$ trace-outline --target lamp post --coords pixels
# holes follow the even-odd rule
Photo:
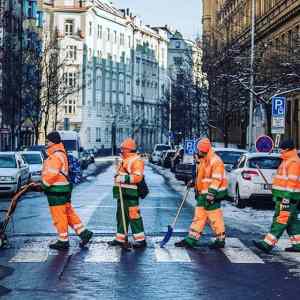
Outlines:
[[[254,70],[255,50],[255,19],[256,21],[255,13],[256,3],[255,5],[255,0],[252,0],[252,15],[251,36],[251,56],[250,67],[251,71],[250,80],[250,88],[253,92],[254,86]],[[253,105],[254,99],[253,95],[254,96],[252,92],[250,92],[249,116],[249,127],[248,146],[251,150],[253,141],[252,142],[253,128],[253,109],[254,103]]]
[[[166,78],[169,82],[169,91],[170,95],[169,106],[169,118],[168,135],[168,144],[171,145],[171,138],[172,122],[172,82],[171,78],[167,75],[166,74]]]

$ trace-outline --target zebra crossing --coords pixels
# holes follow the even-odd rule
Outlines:
[[[288,245],[288,240],[281,240],[276,249],[274,249],[274,255],[270,256],[254,250],[254,248],[248,246],[237,238],[227,238],[225,248],[218,251],[225,261],[232,264],[264,264],[270,262],[284,262],[286,260],[292,261],[293,268],[300,274],[300,254],[284,252],[284,248]],[[148,247],[140,254],[148,256],[155,263],[181,263],[190,264],[195,263],[195,253],[199,252],[209,256],[211,252],[216,254],[216,250],[203,250],[203,247],[198,249],[192,250],[174,247],[174,243],[178,238],[173,238],[165,248],[160,248],[158,243],[163,237],[152,237],[148,239]],[[8,261],[9,264],[18,263],[45,263],[54,256],[59,255],[57,251],[48,249],[49,239],[40,240],[36,239],[22,244],[11,251],[10,259]],[[124,252],[120,247],[111,247],[107,245],[107,241],[112,237],[97,237],[89,247],[80,257],[84,263],[119,263],[124,255],[130,255],[130,253]],[[80,253],[81,250],[72,242],[68,254]]]

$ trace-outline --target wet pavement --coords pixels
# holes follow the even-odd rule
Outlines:
[[[147,181],[152,193],[146,199],[141,201],[141,210],[148,239],[148,249],[126,252],[120,249],[107,246],[107,241],[113,238],[116,225],[115,217],[116,203],[111,194],[111,184],[115,168],[111,166],[97,176],[89,176],[85,182],[75,188],[72,203],[86,225],[96,233],[93,241],[87,249],[79,249],[76,235],[71,234],[71,249],[64,254],[48,249],[48,244],[55,239],[55,232],[51,223],[46,198],[41,194],[29,194],[20,202],[10,229],[10,248],[0,251],[0,291],[1,299],[138,299],[199,299],[203,300],[234,299],[296,299],[300,291],[300,254],[287,254],[283,250],[287,243],[286,236],[280,243],[273,255],[262,254],[252,247],[251,240],[259,237],[269,224],[272,212],[263,213],[250,210],[239,211],[229,203],[224,203],[224,212],[227,223],[227,247],[223,250],[209,250],[207,244],[212,237],[211,231],[207,228],[198,248],[193,250],[177,249],[173,247],[174,241],[182,237],[190,224],[193,214],[192,199],[186,203],[177,224],[174,236],[164,249],[160,249],[158,244],[175,215],[182,196],[179,191],[173,189],[174,185],[149,165],[146,166]],[[1,201],[0,209],[7,205]]]

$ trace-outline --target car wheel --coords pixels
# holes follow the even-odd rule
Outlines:
[[[242,209],[246,207],[246,200],[240,198],[239,188],[237,185],[236,190],[234,197],[234,203],[236,206],[237,207]]]

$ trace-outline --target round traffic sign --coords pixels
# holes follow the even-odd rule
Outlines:
[[[258,152],[272,152],[272,151],[274,147],[274,143],[271,137],[270,137],[266,135],[263,135],[258,137],[255,144],[257,153]]]

